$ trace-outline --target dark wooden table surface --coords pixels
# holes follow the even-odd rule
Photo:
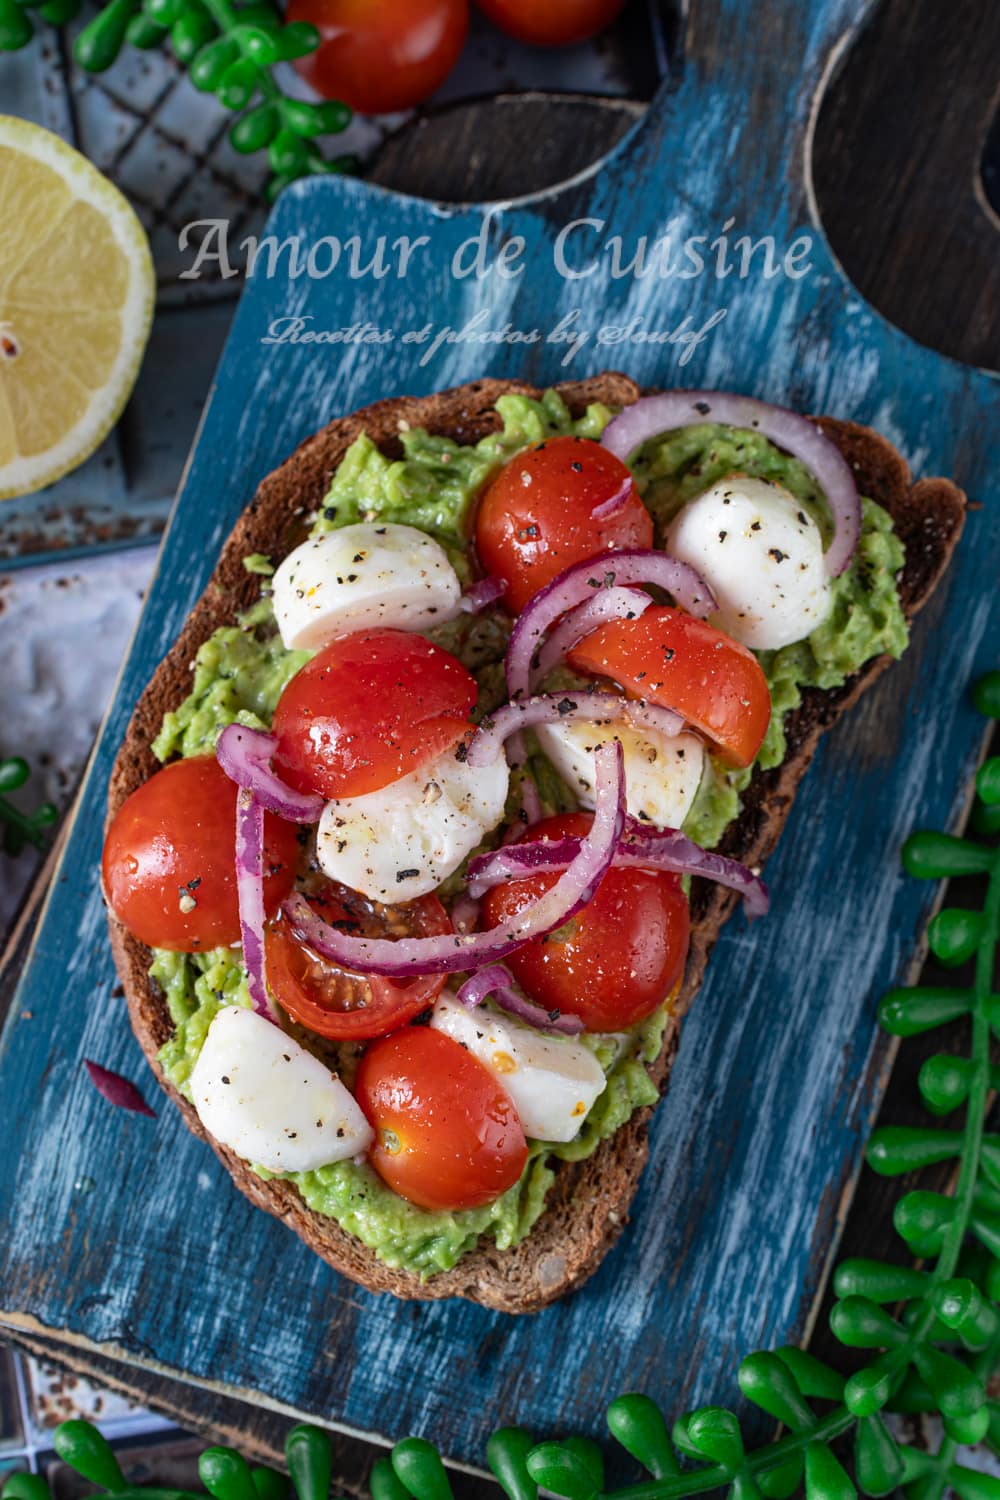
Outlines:
[[[995,199],[1000,181],[1000,130],[996,122],[1000,85],[1000,7],[991,0],[886,0],[833,82],[816,126],[814,176],[817,199],[833,249],[861,291],[888,317],[920,341],[970,363],[1000,368],[1000,220]],[[419,121],[384,146],[370,173],[378,182],[413,193],[463,201],[530,191],[572,175],[608,150],[641,111],[641,102],[532,95],[452,106]],[[95,1358],[83,1358],[53,1343],[24,1341],[34,1352],[70,1366],[175,1417],[182,1426],[269,1459],[279,1455],[288,1424],[284,1416]],[[891,1211],[896,1189],[865,1173],[845,1232],[843,1250],[875,1252],[892,1240]],[[886,1096],[882,1117],[901,1121],[913,1114],[920,1043],[906,1042]],[[362,1495],[374,1451],[367,1443],[336,1435],[335,1488],[343,1494]],[[10,980],[29,924],[34,899],[0,969]],[[460,1474],[456,1479],[458,1494],[486,1493],[486,1482]],[[815,1339],[830,1354],[821,1313]]]

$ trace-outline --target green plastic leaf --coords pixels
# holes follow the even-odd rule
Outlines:
[[[918,1189],[904,1195],[897,1203],[893,1216],[896,1230],[916,1254],[923,1256],[935,1255],[940,1251],[944,1236],[953,1219],[955,1211],[955,1201],[939,1193]]]
[[[888,1410],[896,1413],[910,1415],[919,1415],[937,1411],[936,1399],[925,1382],[916,1371],[910,1369],[888,1403]]]
[[[790,1372],[778,1357],[772,1353],[760,1352],[751,1355],[744,1359],[738,1370],[738,1381],[740,1389],[746,1398],[794,1431],[801,1431],[814,1423],[814,1414],[802,1396]]]
[[[987,925],[984,913],[958,908],[945,908],[934,917],[928,927],[928,942],[932,952],[946,966],[956,966],[968,960],[975,952],[987,933]]]
[[[900,1450],[903,1461],[904,1472],[902,1481],[905,1486],[925,1477],[938,1467],[938,1455],[925,1450],[921,1450],[906,1446],[901,1446]]]
[[[957,1157],[961,1151],[963,1143],[962,1132],[937,1129],[932,1127],[882,1126],[872,1133],[865,1153],[867,1161],[874,1171],[883,1176],[897,1176]]]
[[[232,1449],[224,1447],[212,1447],[202,1453],[198,1462],[198,1473],[202,1484],[213,1500],[256,1500],[257,1492],[248,1464],[241,1454]]]
[[[591,1467],[565,1444],[547,1442],[539,1445],[532,1450],[527,1461],[529,1473],[540,1487],[571,1500],[593,1500],[600,1492],[600,1487],[594,1485]]]
[[[964,1416],[943,1416],[943,1426],[948,1436],[962,1446],[975,1446],[984,1440],[989,1428],[989,1414],[985,1406],[977,1411]]]
[[[398,1478],[388,1457],[376,1459],[369,1474],[368,1486],[371,1500],[410,1500],[409,1492]]]
[[[893,1036],[908,1037],[948,1024],[969,1013],[973,998],[968,990],[954,987],[927,986],[916,988],[903,988],[889,991],[880,1003],[878,1017],[880,1025]]]
[[[889,1495],[902,1481],[904,1470],[903,1459],[898,1446],[880,1416],[864,1417],[859,1423],[855,1439],[854,1458],[855,1477],[859,1489],[867,1496],[878,1497]]]
[[[0,52],[13,52],[27,46],[33,38],[34,30],[32,23],[24,8],[13,0],[0,0]],[[4,764],[0,761],[0,771]],[[7,1494],[6,1487],[2,1493]]]
[[[969,1060],[945,1054],[939,1054],[927,1059],[922,1066],[918,1078],[919,1089],[926,1105],[934,1114],[946,1114],[964,1104],[967,1099],[972,1076],[972,1065]]]
[[[884,1408],[889,1401],[892,1393],[893,1368],[889,1363],[889,1356],[883,1356],[875,1359],[868,1365],[851,1376],[846,1382],[844,1392],[844,1404],[854,1417],[864,1418],[873,1416]]]
[[[492,1434],[487,1445],[487,1464],[510,1500],[537,1500],[538,1488],[528,1469],[527,1460],[534,1444],[531,1434],[523,1428],[511,1426],[499,1429]]]
[[[19,1473],[8,1476],[0,1489],[0,1500],[52,1500],[48,1484],[42,1476],[36,1474]]]
[[[303,140],[288,130],[282,129],[278,133],[269,147],[268,154],[271,168],[277,175],[289,176],[308,169],[308,159],[307,148]]]
[[[391,1453],[391,1462],[396,1475],[415,1500],[452,1500],[452,1488],[439,1453],[434,1445],[422,1438],[410,1437],[396,1444]]]
[[[285,1458],[298,1500],[328,1500],[333,1464],[332,1442],[328,1433],[312,1424],[298,1424],[288,1433],[285,1445]]]
[[[195,88],[203,92],[213,92],[218,86],[224,74],[238,56],[238,49],[228,36],[220,36],[201,47],[189,65],[189,78]]]
[[[676,1423],[672,1433],[675,1446],[687,1456],[719,1465],[734,1475],[744,1464],[744,1445],[739,1423],[734,1413],[722,1407],[706,1407],[687,1414]]]
[[[116,60],[124,44],[127,27],[132,16],[138,8],[138,0],[110,0],[79,34],[74,44],[74,56],[81,69],[94,73],[106,71]]]
[[[267,147],[274,138],[279,127],[279,114],[275,106],[269,102],[259,105],[242,116],[234,123],[229,133],[230,140],[235,149],[243,154],[250,154]]]
[[[972,1232],[994,1257],[1000,1259],[1000,1218],[983,1213],[975,1213],[970,1220],[970,1228]]]
[[[851,1258],[841,1263],[836,1269],[833,1279],[833,1288],[838,1297],[844,1298],[854,1295],[863,1296],[876,1303],[890,1303],[922,1295],[929,1280],[928,1273],[912,1267],[897,1266],[876,1260],[863,1258]]]
[[[604,1459],[600,1445],[591,1438],[579,1435],[571,1435],[564,1439],[564,1447],[578,1459],[580,1463],[586,1467],[590,1475],[591,1481],[598,1491],[602,1490],[604,1485]]]
[[[258,1500],[288,1500],[289,1492],[289,1485],[286,1476],[267,1466],[256,1466],[251,1469],[251,1477]]]
[[[986,760],[980,768],[977,774],[976,782],[978,797],[988,806],[1000,805],[1000,757],[995,756]],[[989,856],[992,851],[984,850],[984,855]]]
[[[993,862],[993,852],[981,845],[965,839],[939,832],[919,832],[910,836],[903,845],[902,862],[908,874],[916,878],[944,879],[958,876],[984,873],[990,870]],[[1000,788],[1000,760],[998,760],[998,788]]]
[[[843,1398],[844,1376],[807,1351],[785,1345],[775,1351],[776,1355],[790,1372],[801,1395],[809,1399],[821,1399],[839,1402]]]
[[[992,671],[979,678],[974,685],[972,696],[977,711],[989,718],[1000,719],[1000,671]]]
[[[826,1443],[812,1441],[807,1446],[805,1456],[805,1490],[806,1500],[855,1500],[857,1492],[852,1480]]]
[[[607,1419],[609,1430],[618,1443],[656,1479],[674,1477],[680,1470],[661,1409],[648,1397],[638,1392],[619,1396],[608,1408]]]
[[[256,64],[245,58],[237,58],[224,71],[215,90],[217,97],[224,107],[234,111],[243,110],[257,91],[260,81],[260,71]]]
[[[793,1453],[787,1458],[770,1468],[758,1474],[758,1485],[761,1492],[768,1500],[787,1500],[798,1491],[802,1483],[804,1467],[804,1456],[800,1453]]]
[[[286,25],[281,31],[279,37],[279,55],[282,60],[291,61],[310,54],[316,50],[321,40],[319,30],[308,22],[298,21]]]
[[[126,29],[126,40],[129,45],[141,50],[152,50],[160,46],[168,34],[167,29],[153,21],[144,12],[139,12],[131,18]],[[50,0],[50,5],[60,4],[60,0]],[[68,0],[72,4],[76,0]]]
[[[946,1281],[935,1289],[932,1299],[937,1315],[946,1326],[955,1331],[969,1349],[982,1350],[993,1340],[1000,1326],[1000,1317],[976,1285],[970,1279],[962,1277]]]
[[[80,1419],[73,1419],[57,1426],[53,1435],[53,1446],[60,1459],[94,1485],[111,1493],[116,1493],[126,1489],[126,1483],[117,1459],[109,1443],[93,1425]]]
[[[837,1339],[847,1347],[866,1349],[890,1348],[906,1341],[907,1332],[884,1308],[864,1297],[855,1295],[833,1304],[830,1315],[830,1327]]]
[[[961,1500],[1000,1500],[1000,1478],[965,1466],[953,1465],[948,1468],[948,1483]]]
[[[977,802],[973,808],[970,821],[971,830],[980,836],[993,837],[1000,832],[1000,804],[990,805]]]
[[[216,36],[216,27],[200,6],[192,6],[171,28],[171,45],[178,59],[188,65],[205,45]]]
[[[935,1398],[942,1416],[962,1418],[975,1412],[985,1405],[986,1395],[982,1383],[972,1371],[958,1359],[944,1351],[923,1345],[917,1345],[913,1351],[913,1363]]]
[[[0,759],[0,794],[6,794],[17,790],[27,782],[30,774],[30,769],[27,761],[20,757],[11,757],[4,759]],[[29,22],[29,39],[31,34]]]

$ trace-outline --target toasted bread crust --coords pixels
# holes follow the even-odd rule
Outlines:
[[[160,1084],[178,1105],[191,1131],[209,1142],[242,1192],[257,1206],[280,1218],[335,1269],[371,1290],[424,1299],[463,1296],[492,1308],[517,1313],[534,1311],[577,1287],[596,1269],[623,1228],[648,1152],[646,1107],[581,1163],[559,1163],[544,1215],[520,1247],[501,1252],[486,1238],[453,1269],[422,1283],[414,1273],[388,1268],[332,1219],[310,1212],[293,1186],[277,1180],[264,1182],[234,1153],[208,1138],[194,1110],[164,1077],[156,1055],[173,1030],[163,998],[148,976],[150,952],[109,914],[112,948],[126,994],[133,1029]],[[282,556],[298,539],[302,514],[317,509],[346,447],[363,431],[386,452],[398,451],[398,432],[407,424],[472,443],[499,426],[494,403],[505,392],[541,393],[519,382],[487,379],[425,398],[385,400],[328,424],[263,481],[229,538],[211,579],[176,643],[141,696],[113,769],[109,790],[109,815],[159,767],[150,749],[166,711],[177,706],[190,689],[190,663],[205,638],[255,600],[260,585],[241,565],[251,552]],[[961,490],[943,478],[911,482],[906,462],[882,436],[857,424],[822,417],[820,424],[856,470],[860,490],[889,510],[907,552],[899,586],[906,615],[912,618],[935,588],[962,531],[966,500]],[[722,849],[747,863],[758,864],[772,851],[820,737],[890,662],[886,656],[870,662],[838,691],[806,690],[801,707],[786,718],[788,754],[780,768],[754,776],[738,820],[727,830]],[[662,1094],[667,1086],[682,1019],[700,984],[709,952],[737,898],[722,888],[696,880],[692,894],[692,944],[677,1011],[667,1028],[660,1056],[650,1071]],[[593,401],[627,405],[639,396],[639,388],[622,374],[608,373],[558,388],[575,413]]]

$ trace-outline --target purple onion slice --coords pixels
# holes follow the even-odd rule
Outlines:
[[[760,433],[802,463],[814,477],[826,497],[834,522],[834,538],[824,557],[829,576],[838,577],[849,565],[860,535],[862,516],[861,502],[853,472],[838,448],[809,417],[746,396],[724,392],[679,390],[641,398],[613,418],[602,435],[602,445],[624,462],[646,441],[685,426],[708,422]]]
[[[476,971],[457,991],[457,999],[469,1009],[474,1009],[491,996],[499,1008],[537,1029],[567,1036],[579,1035],[586,1028],[579,1017],[558,1012],[550,1012],[526,999],[515,987],[511,976],[501,964],[493,964]]]
[[[299,892],[287,899],[282,908],[296,937],[321,955],[354,972],[404,978],[422,974],[469,971],[504,958],[531,939],[557,929],[589,903],[612,862],[626,822],[624,760],[621,744],[610,740],[595,752],[595,811],[590,831],[581,843],[576,857],[561,873],[556,883],[538,900],[489,931],[394,940],[359,937],[322,921]]]
[[[270,764],[277,742],[271,734],[234,723],[226,727],[219,736],[216,746],[216,756],[227,776],[241,787],[251,790],[262,807],[291,822],[317,823],[322,813],[325,802],[321,796],[300,792],[287,786],[272,769]]]
[[[573,565],[552,580],[536,594],[519,617],[509,640],[505,664],[508,691],[511,697],[522,696],[530,691],[533,660],[547,630],[566,612],[595,597],[596,591],[629,585],[648,584],[660,587],[672,596],[679,607],[700,618],[705,618],[716,610],[717,602],[706,582],[694,568],[663,552],[646,548],[602,553]]]
[[[99,1093],[113,1106],[155,1118],[155,1112],[148,1104],[135,1084],[120,1074],[112,1071],[89,1059],[84,1059],[84,1065],[93,1084]]]

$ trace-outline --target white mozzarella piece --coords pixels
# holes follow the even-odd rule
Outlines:
[[[190,1079],[193,1103],[207,1132],[242,1158],[274,1172],[308,1171],[366,1152],[374,1139],[371,1127],[352,1094],[326,1066],[280,1028],[255,1012],[236,1005],[223,1008],[212,1022]]]
[[[606,1075],[592,1052],[577,1040],[549,1035],[481,1006],[469,1011],[446,988],[435,1004],[431,1025],[456,1040],[485,1065],[512,1097],[526,1136],[549,1142],[567,1142],[575,1139],[592,1104],[606,1087]]]
[[[358,523],[304,542],[280,563],[273,580],[273,601],[282,641],[288,649],[317,649],[339,635],[380,626],[421,632],[458,615],[462,587],[446,553],[437,541],[414,527],[398,524]]]
[[[823,540],[818,526],[791,493],[779,484],[737,474],[728,476],[685,505],[673,521],[666,538],[666,551],[697,568],[715,593],[720,606],[712,622],[735,639],[754,649],[776,649],[805,638],[826,618],[830,607],[830,586],[823,562]]]
[[[321,817],[317,835],[317,858],[324,873],[374,900],[390,904],[411,900],[434,891],[503,818],[510,772],[504,756],[496,764],[476,769],[457,759],[453,748],[419,769],[374,792],[328,802]]]
[[[535,730],[543,751],[586,809],[594,808],[594,752],[598,746],[616,738],[623,746],[627,810],[631,816],[659,827],[680,828],[695,799],[703,772],[704,748],[698,737],[686,732],[673,737],[623,724],[597,724],[586,722],[543,725]]]

